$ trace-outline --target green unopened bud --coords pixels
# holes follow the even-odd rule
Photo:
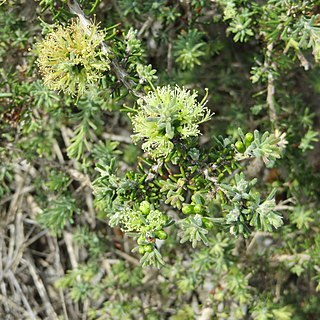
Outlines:
[[[140,246],[138,251],[139,253],[139,254],[143,255],[145,252],[144,246]]]
[[[156,238],[161,239],[159,240],[163,240],[167,239],[168,236],[166,232],[162,230],[158,230],[160,231],[157,231],[154,233]]]
[[[194,211],[196,214],[200,214],[203,213],[204,209],[203,211],[203,206],[199,204],[195,204],[197,205],[194,205]]]
[[[246,147],[250,146],[254,139],[254,138],[253,134],[249,132],[249,134],[248,132],[245,136],[245,140],[244,138],[245,145]]]
[[[205,218],[202,219],[202,220],[204,227],[208,230],[214,229],[213,228],[214,225],[213,222]]]
[[[145,200],[141,202],[139,208],[139,210],[143,213],[141,214],[147,215],[149,214],[151,209],[151,204],[147,201]]]
[[[245,152],[246,149],[244,145],[241,141],[237,141],[235,144],[235,148],[236,148],[238,152],[242,153]]]
[[[149,244],[147,245],[145,245],[143,246],[145,254],[147,251],[148,253],[152,252],[154,248],[153,245]]]
[[[185,214],[192,214],[194,211],[194,206],[192,205],[184,205],[182,208],[182,212]]]

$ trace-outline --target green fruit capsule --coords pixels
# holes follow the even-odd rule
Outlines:
[[[151,204],[147,201],[145,200],[141,202],[139,208],[142,213],[142,214],[147,215],[149,214],[151,209]]]
[[[182,208],[182,212],[185,214],[190,214],[194,212],[193,205],[184,205]]]
[[[246,149],[244,145],[241,141],[237,141],[235,144],[235,148],[236,148],[238,152],[243,153]]]
[[[254,139],[254,138],[253,134],[249,132],[249,133],[246,134],[244,139],[245,145],[246,147],[250,146]]]
[[[201,214],[203,211],[203,209],[202,205],[198,204],[197,204],[195,205],[194,206],[194,212],[197,214]]]
[[[204,226],[207,230],[209,230],[213,229],[214,225],[213,222],[207,219],[203,219],[202,221]]]
[[[144,246],[140,246],[138,252],[140,252],[138,253],[142,255],[145,253],[145,249]]]
[[[166,232],[162,230],[157,231],[155,233],[155,237],[161,240],[163,240],[167,239],[168,236]]]
[[[144,253],[149,253],[153,251],[153,245],[149,244],[148,245],[144,245],[143,247],[144,249]]]

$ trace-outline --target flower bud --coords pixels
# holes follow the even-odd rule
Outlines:
[[[237,141],[235,144],[235,148],[236,148],[238,152],[243,153],[244,153],[246,149],[244,145],[241,141]]]
[[[248,132],[245,136],[245,140],[244,138],[245,145],[246,147],[250,146],[254,139],[254,138],[253,134],[249,132],[249,134]]]
[[[150,213],[151,207],[150,203],[147,201],[145,200],[141,202],[139,208],[139,210],[143,213],[141,214],[148,215]]]

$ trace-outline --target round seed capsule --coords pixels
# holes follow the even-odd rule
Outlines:
[[[254,138],[253,134],[249,132],[249,133],[246,134],[244,139],[245,145],[246,147],[250,146],[254,139]]]
[[[149,244],[150,245],[144,245],[143,247],[146,254],[146,252],[149,253],[153,251],[153,245]]]
[[[157,231],[155,233],[155,237],[161,240],[163,240],[167,239],[168,236],[166,232],[162,230]]]
[[[205,219],[201,220],[203,221],[203,224],[206,229],[209,230],[213,229],[214,224],[213,223],[212,221]]]
[[[139,208],[141,212],[145,215],[148,215],[150,213],[151,207],[150,203],[147,201],[145,200],[141,202]]]
[[[194,212],[193,207],[192,205],[185,205],[184,207],[183,205],[182,212],[185,214],[190,214]]]
[[[203,212],[203,208],[202,205],[198,204],[197,203],[194,207],[194,212],[197,214],[201,214]]]
[[[244,145],[241,141],[237,141],[235,144],[235,148],[236,148],[238,152],[243,153],[246,149]]]
[[[139,254],[143,255],[145,252],[144,246],[140,246],[138,252],[139,250]]]

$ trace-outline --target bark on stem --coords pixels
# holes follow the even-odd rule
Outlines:
[[[275,62],[272,61],[272,57],[273,43],[270,43],[267,47],[266,57],[265,59],[264,66],[267,71],[268,69],[268,77],[267,94],[267,98],[266,100],[269,111],[269,116],[271,123],[275,130],[276,128],[277,130],[277,118],[275,104],[275,90],[273,70],[275,70],[276,66]]]

